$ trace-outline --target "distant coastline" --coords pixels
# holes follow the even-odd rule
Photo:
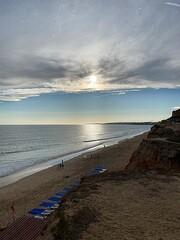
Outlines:
[[[117,124],[122,125],[153,125],[158,122],[110,122],[108,123],[100,123],[104,125],[109,125],[114,124],[112,125],[116,124],[119,125]]]
[[[64,123],[60,124],[0,124],[0,126],[72,126],[89,125],[95,124],[104,125],[116,124],[123,125],[153,125],[157,123],[158,122],[104,122],[106,123],[98,122],[89,122],[87,123],[83,123],[73,124],[69,123],[69,124]]]

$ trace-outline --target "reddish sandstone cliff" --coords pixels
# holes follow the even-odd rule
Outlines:
[[[141,144],[137,150],[134,153],[125,169],[128,170],[148,170],[152,169],[165,170],[180,170],[180,143],[176,143],[163,141],[159,140],[143,140]]]
[[[154,125],[148,135],[147,139],[143,140],[138,148],[131,157],[129,162],[125,169],[126,170],[148,170],[152,169],[165,170],[171,171],[170,170],[180,171],[180,126],[179,117],[176,113],[176,117],[172,117],[159,123]]]

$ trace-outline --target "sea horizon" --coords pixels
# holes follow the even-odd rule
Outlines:
[[[33,123],[27,124],[0,124],[0,126],[59,126],[63,125],[61,126],[68,125],[66,126],[73,125],[71,126],[82,125],[90,125],[97,124],[101,125],[108,124],[128,124],[126,125],[140,124],[138,125],[144,124],[151,125],[156,123],[158,121],[131,121],[133,122],[129,121],[123,121],[121,122],[101,122],[79,123],[63,123],[55,124],[51,123],[47,124],[39,123],[41,124],[31,124]]]

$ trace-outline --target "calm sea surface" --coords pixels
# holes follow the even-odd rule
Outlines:
[[[46,163],[53,160],[65,158],[70,154],[79,154],[83,151],[87,151],[106,145],[110,145],[119,141],[149,130],[151,126],[141,125],[112,125],[91,124],[87,125],[68,125],[46,126],[0,126],[0,177],[6,176],[11,174],[41,163]]]

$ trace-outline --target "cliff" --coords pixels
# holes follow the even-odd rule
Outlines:
[[[177,110],[172,112],[172,118],[180,118],[180,109]]]
[[[153,169],[171,171],[180,171],[180,127],[179,116],[173,112],[172,117],[168,119],[158,123],[153,126],[148,134],[147,139],[143,140],[137,150],[132,155],[128,164],[125,168],[125,170],[148,170]]]

